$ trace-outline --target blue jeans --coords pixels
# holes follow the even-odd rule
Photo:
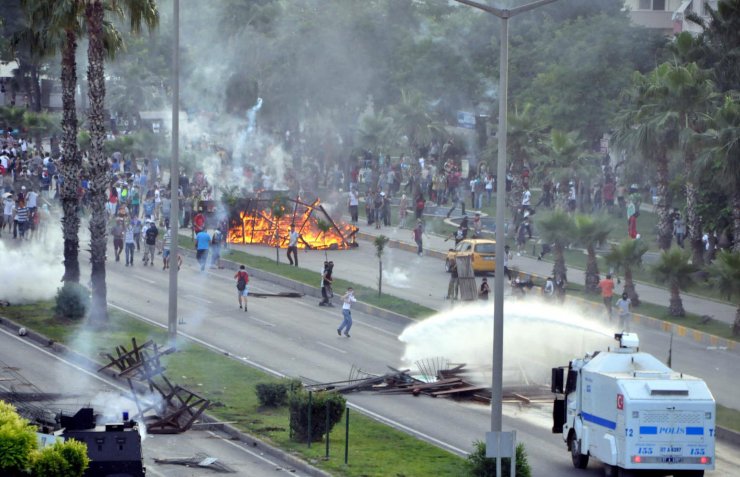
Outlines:
[[[133,261],[135,244],[133,243],[126,243],[125,246],[125,252],[126,264],[130,264],[133,265]]]
[[[343,316],[343,320],[338,330],[340,332],[344,329],[345,334],[349,334],[350,328],[352,327],[352,323],[351,310],[349,309],[342,309]]]

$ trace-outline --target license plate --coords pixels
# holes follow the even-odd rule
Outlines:
[[[683,460],[683,458],[678,456],[670,456],[666,457],[663,457],[662,460],[663,463],[681,463]]]
[[[486,256],[482,257],[484,259],[482,260],[489,261],[495,261],[495,257]]]

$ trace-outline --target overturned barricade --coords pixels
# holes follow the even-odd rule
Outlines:
[[[104,353],[110,362],[98,370],[99,372],[112,368],[118,377],[127,381],[137,408],[139,421],[145,423],[147,432],[154,434],[171,434],[184,432],[189,429],[196,420],[211,405],[209,400],[189,390],[171,382],[164,374],[165,369],[160,362],[161,357],[175,352],[174,348],[163,348],[150,340],[141,345],[137,344],[136,339],[132,337],[132,349],[128,350],[122,345],[115,346],[115,355]]]
[[[431,358],[415,362],[417,372],[412,374],[410,369],[398,369],[388,366],[389,371],[383,374],[373,374],[352,366],[347,380],[324,383],[307,384],[306,389],[314,392],[331,391],[347,394],[353,392],[371,391],[381,394],[410,394],[414,396],[425,395],[433,397],[446,397],[460,400],[477,401],[488,405],[491,401],[491,393],[490,386],[478,383],[469,378],[471,374],[479,374],[478,371],[468,369],[466,364],[453,364],[443,358]],[[527,404],[549,398],[547,393],[549,389],[544,386],[527,384],[504,388],[504,401]],[[304,377],[304,382],[311,382]]]

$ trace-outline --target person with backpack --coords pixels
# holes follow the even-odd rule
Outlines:
[[[145,266],[147,265],[153,266],[155,257],[155,249],[157,237],[159,232],[153,220],[149,220],[148,225],[145,232],[145,251],[143,259]]]
[[[247,312],[247,304],[249,276],[246,270],[244,265],[240,265],[239,271],[235,274],[234,278],[236,279],[236,287],[238,292],[238,296],[239,308]]]

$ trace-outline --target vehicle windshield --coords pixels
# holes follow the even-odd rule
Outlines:
[[[476,253],[495,254],[495,243],[484,243],[480,244],[477,244],[475,248]]]

